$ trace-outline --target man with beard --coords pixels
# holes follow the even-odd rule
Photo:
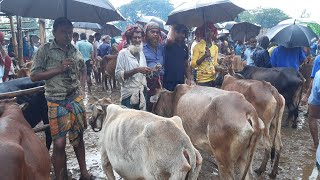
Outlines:
[[[164,74],[163,82],[164,88],[170,91],[173,91],[175,87],[179,84],[183,84],[185,83],[189,85],[191,85],[190,73],[190,68],[188,60],[189,55],[188,51],[188,47],[185,44],[185,38],[187,37],[188,31],[187,27],[186,26],[181,24],[178,24],[173,27],[174,33],[174,37],[173,42],[166,41],[165,50]]]
[[[163,51],[164,47],[160,43],[160,35],[161,33],[159,24],[154,22],[151,22],[147,24],[146,23],[145,28],[146,37],[145,39],[146,41],[143,46],[143,51],[145,55],[147,64],[147,66],[154,69],[158,69],[163,66],[164,58]],[[147,93],[147,111],[151,112],[153,104],[150,101],[150,97],[156,94],[156,89],[160,89],[161,88],[161,84],[163,72],[163,68],[161,68],[159,72],[155,72],[152,76],[147,77],[147,85],[149,89]]]
[[[116,79],[121,83],[121,104],[129,108],[141,110],[146,110],[145,94],[147,85],[145,75],[150,73],[153,70],[147,66],[145,56],[142,50],[142,39],[144,34],[142,28],[138,25],[133,25],[126,28],[125,36],[129,46],[125,48],[120,51],[117,58],[117,62],[115,72]]]

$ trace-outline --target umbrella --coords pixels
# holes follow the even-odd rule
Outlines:
[[[270,41],[284,46],[289,48],[294,47],[308,47],[314,42],[317,40],[317,35],[308,27],[298,24],[281,24],[274,27],[269,30],[268,31],[266,35],[269,37]]]
[[[238,23],[239,22],[233,21],[230,21],[226,22],[222,23],[222,24],[224,28],[224,29],[231,30],[231,29],[233,26],[234,25]]]
[[[176,8],[169,14],[168,18],[167,25],[178,24],[183,24],[190,27],[198,27],[202,25],[207,21],[214,23],[229,21],[234,19],[240,12],[244,11],[244,9],[236,5],[229,0],[194,0],[182,4]]]
[[[29,17],[49,19],[55,19],[59,17],[64,16],[68,18],[69,20],[74,21],[90,22],[103,23],[120,20],[124,20],[124,19],[108,0],[2,0],[0,5],[1,11],[9,14],[21,16],[25,17]]]
[[[82,22],[74,22],[73,25],[74,28],[87,29],[95,30],[98,29],[103,29],[103,28],[100,24],[96,23]]]
[[[319,37],[320,35],[320,26],[319,22],[316,21],[312,19],[308,18],[299,18],[295,19],[287,19],[278,23],[278,25],[285,24],[300,24],[306,26],[307,26],[313,30],[313,32],[315,32]]]
[[[151,22],[155,22],[159,24],[161,30],[163,30],[167,32],[169,31],[169,27],[165,25],[167,23],[161,19],[157,17],[151,16],[141,16],[136,22],[142,25],[143,26],[144,26],[148,23]]]
[[[112,24],[108,24],[108,23],[102,26],[104,28],[98,32],[102,33],[100,34],[110,35],[112,37],[117,36],[121,36],[121,32],[122,32],[119,28]]]
[[[253,24],[246,22],[239,22],[241,23],[234,24],[231,29],[230,31],[231,35],[231,37],[234,41],[239,40],[243,41],[246,40],[251,39],[249,38],[255,37],[259,34],[261,27],[254,24]]]

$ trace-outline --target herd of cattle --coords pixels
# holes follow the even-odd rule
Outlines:
[[[270,158],[273,165],[270,177],[276,177],[282,147],[281,136],[282,117],[286,106],[289,113],[285,124],[292,122],[292,128],[297,126],[298,109],[305,80],[301,73],[289,68],[262,68],[246,66],[231,75],[225,75],[220,89],[209,87],[178,85],[173,92],[162,90],[159,94],[152,113],[134,110],[113,104],[110,99],[104,98],[97,101],[92,105],[93,112],[89,122],[94,130],[101,130],[100,142],[102,167],[108,179],[115,179],[113,170],[125,179],[170,179],[174,180],[183,179],[197,179],[202,163],[202,157],[197,149],[213,154],[218,167],[220,179],[253,179],[252,163],[257,144],[262,141],[266,152],[260,166],[255,172],[259,174],[263,173]],[[35,134],[32,128],[42,120],[44,124],[48,124],[47,106],[43,91],[32,94],[17,96],[16,103],[26,105],[22,110],[10,100],[0,100],[0,179],[49,179],[50,169],[50,160],[48,150],[51,144],[50,130],[46,130],[46,147]],[[29,77],[25,77],[0,84],[0,99],[6,98],[5,94],[9,92],[42,86],[45,82],[32,82]],[[240,175],[236,175],[234,167],[240,168]],[[235,60],[229,57],[225,57],[229,62]],[[238,62],[232,62],[234,68]]]

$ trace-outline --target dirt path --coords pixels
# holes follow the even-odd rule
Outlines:
[[[302,112],[299,114],[300,122],[298,129],[282,128],[282,136],[283,148],[280,160],[280,164],[279,173],[276,179],[294,179],[298,180],[317,179],[318,173],[315,167],[315,152],[311,152],[308,148],[311,147],[312,142],[307,123],[303,115],[306,111],[306,107],[301,107]],[[84,139],[85,139],[86,155],[86,160],[89,171],[102,180],[106,178],[101,168],[100,155],[99,150],[97,145],[98,143],[100,133],[93,132],[89,127],[85,132]],[[218,171],[215,166],[213,158],[209,155],[202,152],[202,156],[204,157],[204,161],[200,175],[198,179],[203,180],[218,179]],[[73,178],[78,179],[79,177],[79,168],[72,148],[68,143],[67,148],[67,153],[68,159],[67,164],[69,172]],[[93,95],[99,98],[106,97],[110,97],[114,102],[118,104],[120,95],[118,89],[114,92],[102,92],[100,86],[94,86],[92,92]],[[262,160],[263,151],[260,144],[254,159],[253,168],[254,169],[258,168]],[[85,101],[87,112],[87,117],[91,116],[91,109],[90,107],[94,100],[91,95],[85,95]],[[270,179],[266,173],[270,173],[270,164],[267,165],[268,171],[255,179]]]

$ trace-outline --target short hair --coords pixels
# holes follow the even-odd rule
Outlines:
[[[100,36],[101,38],[101,34],[97,32],[94,34],[94,37],[96,37]]]
[[[141,33],[142,37],[144,36],[144,32],[142,27],[140,26],[142,25],[136,24],[132,25],[130,25],[126,28],[125,35],[127,42],[130,42],[131,38],[132,38],[134,33]]]
[[[85,33],[81,33],[80,36],[81,41],[82,40],[86,40],[87,38],[86,34]]]
[[[89,35],[89,39],[91,38],[95,38],[94,37],[93,35]]]
[[[189,31],[187,27],[185,25],[181,24],[176,24],[174,28],[175,31],[177,32],[181,32],[185,34],[185,37],[188,37],[188,33]]]
[[[79,34],[77,32],[73,32],[72,38],[73,37],[74,38],[79,37]]]
[[[270,43],[269,38],[267,36],[263,36],[259,38],[259,44],[262,48],[267,49]]]
[[[73,27],[73,26],[70,20],[64,17],[60,17],[56,19],[55,20],[53,24],[53,31],[56,31],[58,27],[65,26],[69,26]]]

